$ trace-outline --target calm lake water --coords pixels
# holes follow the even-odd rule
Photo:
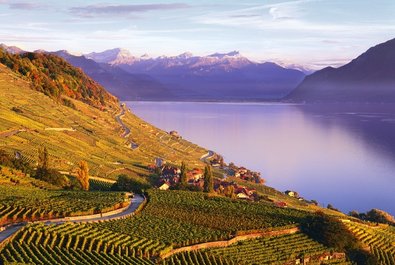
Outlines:
[[[261,172],[268,185],[283,191],[288,189],[297,191],[307,199],[314,199],[325,206],[330,203],[346,213],[352,210],[365,211],[378,207],[395,215],[395,106],[387,105],[303,105],[245,103],[185,103],[163,102],[128,102],[128,106],[140,117],[166,131],[177,130],[184,138],[223,155],[226,161]]]

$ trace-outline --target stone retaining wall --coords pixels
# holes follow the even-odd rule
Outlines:
[[[172,250],[164,254],[160,255],[160,258],[163,259],[167,258],[173,255],[178,253],[185,252],[194,251],[202,249],[222,247],[227,247],[237,242],[245,240],[253,239],[261,237],[271,236],[275,236],[298,233],[301,230],[297,227],[292,228],[274,231],[260,232],[254,233],[237,236],[229,240],[209,242],[187,246],[175,249]]]

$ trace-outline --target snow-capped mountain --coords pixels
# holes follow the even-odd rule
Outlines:
[[[128,50],[121,48],[114,48],[116,49],[107,50],[102,52],[98,52],[98,53],[94,52],[87,54],[84,55],[86,58],[91,59],[99,63],[104,63],[112,65],[125,64],[130,64],[134,62],[137,58],[132,55]]]
[[[184,53],[174,56],[161,56],[154,58],[146,55],[140,56],[134,56],[128,51],[119,48],[97,53],[92,53],[85,55],[99,63],[105,63],[114,67],[118,67],[131,74],[142,74],[150,76],[165,86],[172,95],[162,94],[163,100],[267,100],[278,99],[287,94],[299,84],[304,77],[304,73],[298,70],[285,68],[273,63],[262,63],[254,62],[245,57],[237,51],[226,53],[216,53],[205,56],[196,56],[189,52]]]

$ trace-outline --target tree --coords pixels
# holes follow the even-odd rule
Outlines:
[[[207,164],[205,168],[204,175],[204,191],[210,193],[214,192],[214,185],[212,171],[211,166]]]
[[[83,190],[89,190],[89,170],[88,165],[86,161],[80,161],[79,166],[77,170],[77,178],[80,183]]]
[[[46,179],[48,175],[49,165],[49,156],[47,148],[45,146],[38,149],[38,164],[36,174],[36,178],[41,179]]]
[[[140,181],[137,179],[127,175],[123,174],[122,174],[118,176],[116,183],[113,184],[112,189],[112,190],[121,191],[125,191],[129,192],[131,191],[135,193],[141,193],[143,189],[144,190],[150,188],[150,187],[149,183]]]
[[[186,188],[188,183],[187,176],[187,170],[186,165],[183,161],[181,165],[180,182],[180,187],[181,189],[185,189]]]

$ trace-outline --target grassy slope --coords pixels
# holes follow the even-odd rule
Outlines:
[[[24,157],[32,163],[36,161],[38,147],[44,145],[48,148],[50,155],[50,166],[63,171],[73,171],[79,160],[86,160],[91,170],[90,174],[105,177],[115,177],[114,171],[124,168],[128,168],[140,173],[149,174],[136,165],[141,164],[145,165],[152,164],[155,157],[162,157],[176,164],[183,160],[192,165],[200,163],[199,158],[206,153],[206,150],[184,140],[179,140],[171,138],[164,132],[144,122],[131,113],[126,113],[123,120],[131,129],[130,139],[121,138],[122,129],[115,119],[115,115],[119,113],[120,109],[113,112],[104,112],[78,101],[73,100],[77,110],[59,104],[43,94],[29,89],[29,83],[20,79],[12,72],[0,65],[0,148],[11,152],[20,151]],[[27,131],[7,137],[2,136],[1,132],[27,128]],[[49,131],[44,128],[73,128],[77,131]],[[127,145],[131,139],[138,144],[139,148],[133,150]],[[13,106],[19,108],[23,113],[18,113],[12,110]],[[116,165],[117,160],[123,163]]]

